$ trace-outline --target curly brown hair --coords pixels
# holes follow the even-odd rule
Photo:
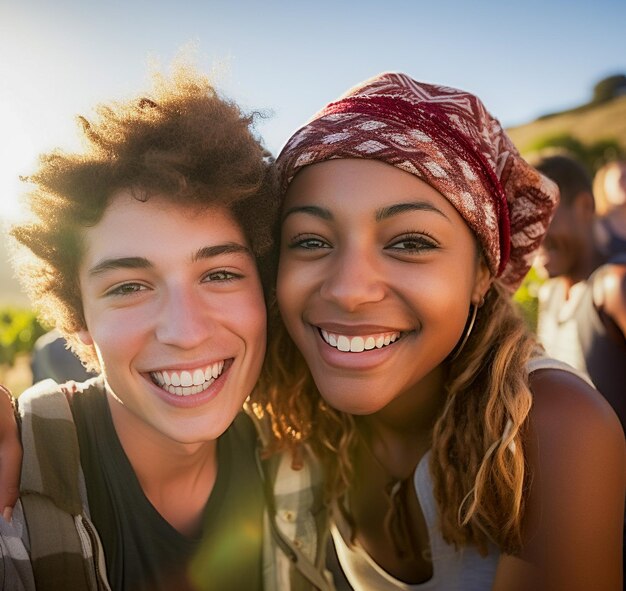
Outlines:
[[[93,350],[82,345],[75,333],[85,327],[77,269],[82,257],[81,229],[98,224],[115,192],[128,188],[137,200],[148,200],[152,194],[160,194],[175,202],[203,207],[226,206],[241,225],[262,270],[267,270],[266,257],[272,241],[271,231],[278,209],[273,168],[270,156],[254,133],[253,124],[257,114],[245,115],[236,104],[221,97],[207,79],[190,68],[181,65],[172,76],[155,75],[152,91],[147,95],[125,102],[98,105],[93,119],[78,117],[85,143],[83,151],[68,153],[58,150],[41,156],[38,170],[26,179],[34,186],[26,198],[31,220],[14,225],[10,231],[16,247],[16,271],[25,289],[44,321],[57,327],[89,368],[97,369],[97,362]]]
[[[457,546],[474,545],[484,554],[490,542],[495,542],[502,552],[514,553],[521,548],[521,523],[524,511],[524,500],[529,481],[524,454],[524,436],[532,401],[526,366],[537,345],[511,300],[509,291],[496,280],[487,295],[470,337],[459,356],[446,364],[445,405],[432,430],[430,465],[444,540]],[[323,463],[328,501],[338,501],[340,507],[345,507],[346,495],[355,477],[352,461],[359,438],[354,416],[329,408],[320,395],[304,360],[286,331],[274,302],[271,307],[271,334],[268,360],[255,398],[257,412],[268,411],[276,441],[270,451],[289,449],[297,459],[299,446],[309,444]]]

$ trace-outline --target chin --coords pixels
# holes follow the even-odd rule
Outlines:
[[[364,416],[373,414],[381,410],[385,405],[379,400],[365,400],[358,394],[351,395],[345,393],[344,389],[344,394],[340,396],[325,396],[322,392],[322,397],[328,406],[340,412],[352,415]]]

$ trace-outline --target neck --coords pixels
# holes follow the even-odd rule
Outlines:
[[[357,423],[360,431],[378,462],[388,469],[390,476],[399,479],[404,479],[412,473],[419,460],[430,447],[432,430],[445,405],[444,374],[443,366],[439,366],[422,380],[419,385],[398,397],[387,406],[376,413],[358,418]]]
[[[109,394],[107,397],[114,425],[119,439],[144,493],[155,508],[172,526],[185,534],[192,534],[198,531],[202,512],[214,485],[217,472],[217,440],[190,444],[173,441],[140,419]]]

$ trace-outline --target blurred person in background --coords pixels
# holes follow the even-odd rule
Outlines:
[[[595,208],[590,177],[581,164],[569,156],[557,155],[541,159],[536,166],[546,176],[556,182],[560,190],[560,203],[549,227],[541,252],[542,262],[550,279],[540,288],[539,299],[538,336],[549,355],[562,360],[587,373],[597,388],[607,399],[619,416],[622,426],[626,426],[626,252],[609,256],[594,239]]]
[[[81,382],[97,375],[87,370],[77,356],[73,353],[64,337],[56,329],[48,332],[38,338],[34,345],[31,357],[32,382],[34,384],[48,378],[60,383],[71,381]]]
[[[610,257],[626,250],[626,160],[617,160],[608,163],[597,172],[594,178],[593,187],[597,213],[598,217],[595,230],[598,242],[604,252]]]

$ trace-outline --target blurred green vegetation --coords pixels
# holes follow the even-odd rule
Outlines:
[[[594,175],[602,166],[610,161],[623,158],[625,154],[617,140],[613,138],[606,138],[591,142],[584,142],[568,133],[560,133],[541,137],[526,145],[524,152],[531,154],[541,154],[551,150],[553,151],[566,152],[584,165],[590,175]]]
[[[545,280],[535,268],[532,266],[529,272],[520,286],[513,296],[514,301],[518,304],[525,320],[532,331],[535,332],[537,327],[538,305],[538,292],[541,285]]]
[[[30,353],[37,338],[48,330],[40,324],[34,312],[26,309],[13,307],[7,307],[0,310],[0,365],[6,364],[12,367],[17,357],[22,354]]]

